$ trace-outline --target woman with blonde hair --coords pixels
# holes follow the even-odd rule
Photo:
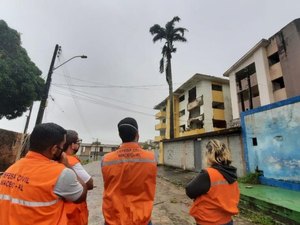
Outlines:
[[[240,194],[237,181],[236,168],[230,165],[232,161],[230,152],[226,145],[218,140],[214,139],[208,142],[206,146],[206,153],[207,168],[203,170],[190,182],[188,184],[186,188],[186,193],[190,198],[195,200],[190,210],[190,215],[194,217],[198,225],[233,225],[232,216],[238,214],[238,206]]]

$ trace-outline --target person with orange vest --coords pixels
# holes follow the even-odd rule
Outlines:
[[[139,138],[138,125],[135,119],[128,117],[121,120],[118,124],[119,135],[122,140],[122,143],[116,151],[108,153],[102,158],[101,165],[104,185],[103,202],[102,209],[106,225],[151,225],[151,217],[156,185],[157,163],[153,152],[143,150],[138,143]]]
[[[76,155],[77,152],[80,146],[81,141],[78,137],[78,133],[76,131],[72,130],[67,130],[66,138],[66,142],[64,146],[64,150],[67,155],[67,158],[70,165],[77,175],[86,184],[88,190],[92,190],[93,188],[93,180],[83,167],[81,163],[79,158]],[[66,202],[65,205],[65,209],[68,220],[68,225],[87,225],[88,223],[88,212],[87,203],[88,202],[84,201],[82,203],[76,204],[72,202]]]
[[[186,194],[194,201],[190,210],[190,215],[194,217],[197,224],[200,225],[233,225],[232,216],[239,213],[238,206],[240,195],[240,193],[237,181],[236,168],[230,165],[231,163],[231,155],[229,150],[226,145],[218,140],[214,139],[209,141],[206,146],[206,160],[209,167],[204,170],[187,185],[186,190]]]
[[[67,225],[67,220],[64,208],[64,200],[79,203],[85,200],[87,191],[85,183],[81,181],[70,167],[67,160],[66,155],[63,151],[63,147],[66,139],[66,130],[57,124],[52,123],[38,124],[32,132],[30,136],[30,149],[26,156],[9,167],[0,178],[0,224],[11,225]]]

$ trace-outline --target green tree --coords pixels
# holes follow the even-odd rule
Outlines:
[[[170,113],[170,139],[174,138],[174,126],[173,95],[173,89],[172,76],[171,63],[172,53],[176,53],[176,48],[174,48],[173,42],[179,41],[180,42],[185,42],[188,40],[184,36],[184,34],[187,29],[180,27],[175,28],[174,26],[175,22],[179,22],[180,18],[176,16],[163,27],[157,24],[153,25],[150,29],[150,34],[154,35],[153,40],[154,43],[159,40],[161,41],[164,40],[165,42],[162,49],[162,58],[160,61],[160,73],[163,73],[165,69],[166,78],[169,88]],[[166,67],[165,65],[166,62]]]
[[[21,116],[32,105],[33,101],[40,100],[44,86],[44,80],[40,77],[41,73],[39,69],[30,59],[25,49],[21,45],[20,35],[16,30],[10,29],[4,20],[0,20],[0,100],[0,120],[4,117],[8,119],[13,119]]]

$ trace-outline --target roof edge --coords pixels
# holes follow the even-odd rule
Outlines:
[[[256,51],[261,47],[265,47],[270,44],[269,40],[264,39],[260,39],[262,40],[260,41],[253,47],[243,56],[232,66],[222,75],[229,78],[229,74],[234,70],[241,64],[245,61]]]

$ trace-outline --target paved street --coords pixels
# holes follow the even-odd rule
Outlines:
[[[194,219],[189,216],[188,212],[191,201],[186,197],[184,189],[181,187],[173,184],[161,178],[157,178],[157,183],[156,196],[152,215],[152,219],[153,225],[195,225]],[[101,210],[102,198],[103,186],[101,174],[100,169],[100,165],[99,160],[88,164],[84,166],[88,172],[92,175],[96,188],[89,192],[88,196],[89,218],[89,225],[102,225],[104,222]],[[235,224],[240,225],[252,225],[248,221],[243,218],[237,217],[233,219],[235,220]]]

